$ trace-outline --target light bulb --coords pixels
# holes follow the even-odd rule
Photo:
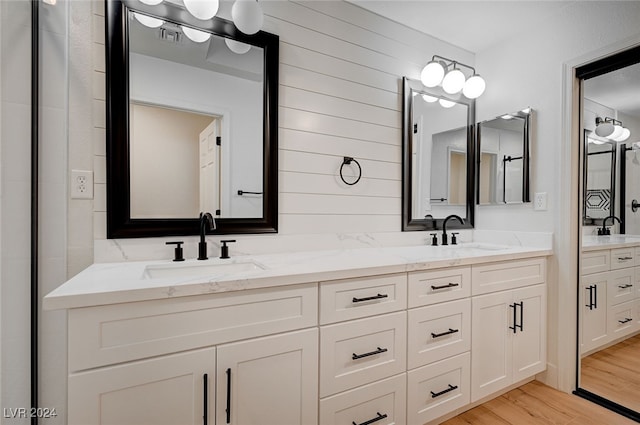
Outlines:
[[[184,4],[186,8],[192,15],[198,19],[203,20],[208,20],[214,17],[218,11],[219,5],[219,0],[184,0]]]
[[[195,29],[189,27],[181,26],[182,32],[192,41],[197,43],[201,43],[207,41],[210,37],[210,33]]]
[[[621,136],[623,132],[623,128],[621,125],[615,124],[614,127],[614,131],[608,136],[607,137],[612,140],[614,140]]]
[[[462,90],[465,83],[465,77],[463,73],[458,69],[453,69],[447,73],[442,81],[442,86],[445,92],[450,94],[454,94],[458,93]]]
[[[225,37],[225,42],[228,48],[233,52],[237,54],[242,54],[246,53],[250,50],[251,46],[251,45],[234,40],[226,38]]]
[[[425,102],[430,103],[436,102],[438,99],[439,98],[435,97],[429,95],[423,94],[422,97]]]
[[[136,20],[145,26],[149,27],[150,28],[157,28],[163,25],[165,21],[145,15],[137,13],[134,12],[133,14]]]
[[[609,137],[614,131],[614,127],[612,123],[608,122],[600,121],[597,125],[595,132],[598,136],[603,137]]]
[[[152,6],[160,4],[164,0],[139,0],[141,3]]]
[[[444,76],[445,72],[442,62],[432,60],[424,67],[421,73],[421,80],[424,86],[429,87],[434,87],[438,85],[442,80]]]
[[[255,0],[236,0],[232,7],[231,15],[234,23],[239,30],[248,35],[254,34],[261,30],[264,21],[264,17],[262,9],[258,2]]]
[[[464,96],[470,99],[476,99],[484,93],[486,86],[485,80],[478,74],[474,74],[464,83],[463,92]]]
[[[456,104],[455,102],[444,99],[439,99],[439,103],[442,107],[446,108],[450,108],[454,106]]]
[[[613,138],[614,141],[619,142],[623,142],[627,140],[630,136],[630,131],[628,128],[624,128],[623,126],[621,134],[618,138]]]

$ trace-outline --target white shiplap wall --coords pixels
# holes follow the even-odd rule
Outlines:
[[[470,64],[474,63],[474,54],[408,28],[343,1],[261,1],[265,16],[264,30],[280,36],[279,143],[279,235],[401,232],[401,76],[417,78],[424,64],[435,54],[451,57]],[[93,54],[94,84],[95,166],[94,238],[98,240],[104,239],[106,234],[105,184],[104,117],[104,8],[97,2],[95,9]],[[363,170],[362,180],[356,186],[348,186],[340,181],[339,171],[343,156],[351,156],[359,161]],[[230,1],[221,4],[221,16],[229,19]]]

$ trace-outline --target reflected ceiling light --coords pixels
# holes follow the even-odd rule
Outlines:
[[[607,117],[603,119],[599,117],[596,117],[596,127],[595,132],[598,136],[607,138],[612,141],[619,142],[623,142],[627,140],[630,136],[631,132],[628,128],[624,127],[622,122],[613,118]]]
[[[192,15],[198,19],[203,20],[207,20],[213,18],[216,14],[218,10],[219,6],[219,0],[183,0],[186,8]]]
[[[150,28],[157,28],[163,25],[164,21],[160,19],[154,18],[149,16],[134,12],[133,14],[136,20],[145,26],[149,27]]]
[[[251,46],[251,45],[234,40],[226,38],[225,37],[225,42],[228,48],[233,52],[237,54],[242,54],[246,53],[250,50]]]
[[[242,32],[249,35],[254,34],[261,30],[264,20],[264,15],[261,7],[257,0],[236,0],[232,7],[231,13],[233,21],[237,28]]]
[[[446,108],[450,108],[454,106],[456,104],[455,102],[444,99],[439,99],[439,103],[442,107]]]
[[[425,102],[429,103],[433,103],[439,100],[437,99],[439,98],[425,94],[423,94],[422,97]]]
[[[486,82],[480,75],[476,73],[475,68],[451,59],[446,58],[438,55],[434,55],[421,72],[421,80],[424,86],[429,87],[434,87],[440,84],[446,93],[451,94],[456,94],[462,91],[463,95],[470,99],[475,99],[482,95],[486,88]],[[471,74],[467,77],[460,67],[470,70]]]
[[[180,26],[183,33],[192,41],[198,43],[202,43],[210,39],[210,33],[184,26]]]
[[[160,4],[164,0],[139,0],[141,3],[152,6]]]

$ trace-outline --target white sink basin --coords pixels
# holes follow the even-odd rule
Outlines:
[[[264,267],[257,263],[250,260],[236,261],[230,260],[213,259],[195,263],[176,263],[145,266],[144,277],[148,279],[175,277],[181,277],[212,276],[222,274],[238,273],[264,269]]]

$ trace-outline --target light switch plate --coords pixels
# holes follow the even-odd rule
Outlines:
[[[534,210],[539,211],[546,211],[547,209],[547,193],[545,192],[538,192],[540,193],[535,193],[534,198]]]
[[[93,172],[84,170],[71,170],[71,176],[70,187],[71,199],[93,199]]]

